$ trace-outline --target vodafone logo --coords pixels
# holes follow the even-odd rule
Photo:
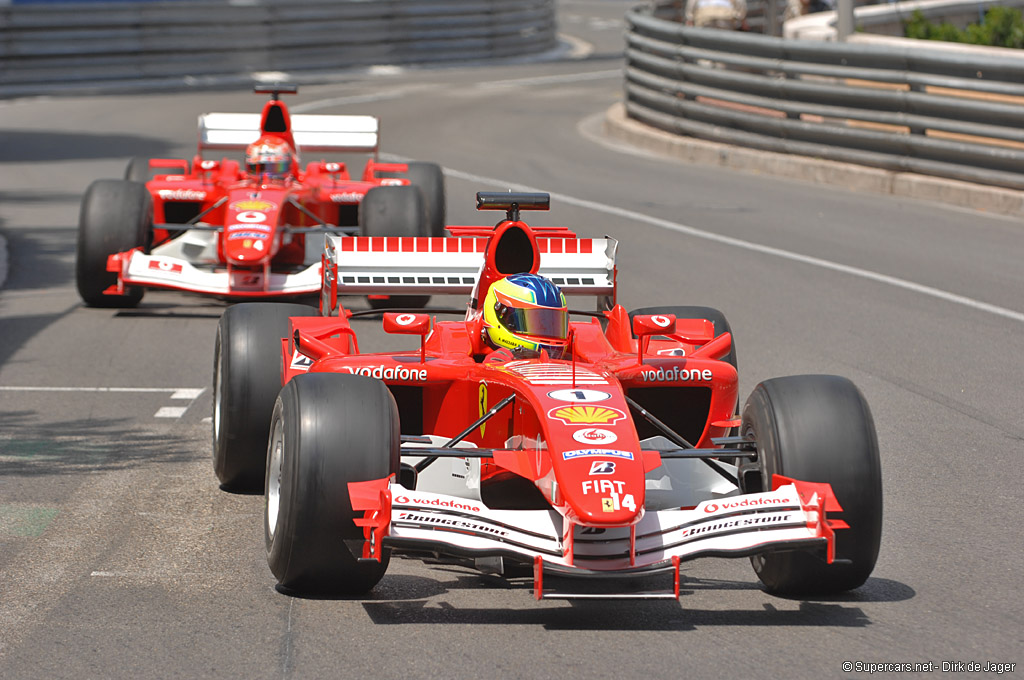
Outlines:
[[[574,432],[572,436],[575,441],[586,444],[597,445],[614,443],[617,439],[617,435],[613,432],[609,430],[600,428],[584,428]]]
[[[412,498],[404,496],[399,496],[394,499],[394,503],[398,505],[406,505],[410,504],[428,506],[434,506],[475,512],[479,512],[482,510],[477,506],[462,503],[452,500],[448,500],[437,498],[430,499]]]
[[[650,317],[651,321],[658,326],[664,328],[668,327],[671,323],[671,321],[668,317],[660,315]]]
[[[407,326],[415,321],[417,315],[411,314],[400,314],[394,318],[396,324],[403,326]]]
[[[261,212],[253,211],[245,211],[237,214],[236,217],[239,222],[251,224],[254,223],[260,223],[266,221],[267,215]]]
[[[745,498],[741,500],[717,503],[709,503],[703,507],[704,512],[708,514],[740,508],[764,506],[785,505],[796,504],[792,499],[784,498],[760,497],[762,498]]]

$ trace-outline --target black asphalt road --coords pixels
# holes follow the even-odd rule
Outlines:
[[[120,177],[130,156],[192,156],[196,115],[205,111],[257,111],[263,99],[244,90],[0,101],[0,231],[7,240],[7,280],[0,292],[0,678],[338,677],[535,678],[832,677],[843,675],[843,663],[933,662],[941,675],[943,662],[1022,663],[1024,621],[1020,563],[1024,448],[1024,225],[984,214],[684,164],[614,148],[602,138],[600,118],[621,93],[621,17],[630,2],[593,0],[561,4],[560,27],[575,47],[552,60],[441,69],[382,69],[345,75],[332,85],[306,86],[290,102],[296,112],[377,114],[383,117],[383,150],[396,157],[439,161],[446,169],[451,224],[493,223],[473,210],[475,191],[527,187],[551,191],[553,209],[535,220],[620,239],[619,300],[625,305],[705,304],[723,309],[736,333],[743,394],[764,378],[798,373],[837,373],[854,379],[871,404],[881,444],[885,492],[884,534],[879,564],[866,586],[842,598],[781,599],[762,592],[747,560],[703,560],[685,565],[679,602],[535,603],[526,580],[505,582],[456,565],[396,559],[381,584],[366,599],[295,600],[277,592],[264,558],[261,497],[222,493],[213,475],[210,449],[211,375],[214,332],[224,303],[176,293],[149,293],[136,311],[83,308],[72,279],[79,196],[94,178]],[[372,321],[358,328],[365,348],[382,338]]]

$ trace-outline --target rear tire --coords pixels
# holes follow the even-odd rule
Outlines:
[[[419,188],[424,201],[429,236],[444,237],[446,229],[446,193],[443,172],[438,164],[426,162],[409,162],[407,176],[413,186]]]
[[[118,282],[118,273],[107,271],[107,260],[110,255],[140,247],[148,250],[152,229],[153,210],[151,197],[143,184],[120,180],[96,180],[88,187],[81,204],[76,256],[76,283],[79,294],[86,304],[93,307],[134,307],[142,300],[144,289],[137,287],[127,287],[122,295],[105,295],[104,291]]]
[[[761,474],[761,489],[770,490],[773,473],[804,481],[830,483],[843,512],[834,516],[846,521],[851,528],[836,531],[835,558],[850,562],[826,564],[823,558],[810,553],[793,551],[752,556],[751,560],[756,573],[769,592],[786,595],[835,593],[857,588],[866,581],[876,563],[880,545],[882,517],[882,486],[878,443],[871,413],[863,396],[852,382],[839,376],[819,375],[800,375],[766,380],[755,388],[744,406],[742,433],[755,437]]]
[[[241,303],[229,307],[221,317],[216,335],[213,392],[214,396],[213,434],[214,470],[224,489],[239,492],[258,492],[263,489],[266,464],[266,451],[274,402],[281,388],[282,369],[281,340],[289,334],[289,318],[297,316],[316,316],[315,310],[307,305],[280,303]]]
[[[377,237],[388,236],[407,237],[428,236],[424,202],[420,190],[413,186],[383,186],[370,189],[359,206],[359,219],[360,233],[365,236]],[[377,299],[368,299],[370,306],[375,309],[400,308],[423,308],[429,303],[430,296],[395,295],[385,300]]]
[[[363,514],[352,510],[347,483],[382,479],[399,471],[400,439],[397,406],[384,382],[363,376],[327,373],[298,375],[281,390],[274,409],[266,472],[265,534],[268,564],[283,589],[302,594],[361,594],[369,590],[383,577],[389,562],[390,550],[383,550],[381,562],[360,560],[364,530],[353,522]]]

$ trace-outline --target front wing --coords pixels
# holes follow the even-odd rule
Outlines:
[[[281,273],[248,269],[240,269],[222,265],[197,267],[185,259],[163,255],[144,254],[140,248],[108,256],[107,270],[118,274],[118,283],[108,289],[109,293],[123,294],[125,286],[136,286],[172,289],[198,293],[232,297],[258,297],[303,295],[320,293],[322,264],[318,261],[295,273]]]
[[[365,526],[364,558],[375,559],[373,546],[380,545],[474,557],[502,557],[535,564],[535,596],[541,597],[543,572],[574,576],[628,576],[661,571],[676,571],[674,596],[678,596],[678,563],[706,556],[733,557],[784,550],[820,550],[829,563],[834,557],[834,529],[847,528],[843,521],[826,519],[826,510],[840,510],[828,485],[789,481],[774,491],[706,501],[692,509],[649,511],[633,526],[600,528],[569,525],[564,529],[562,517],[553,510],[491,510],[478,501],[406,489],[395,482],[383,489],[378,481],[349,485],[354,509],[366,511],[366,518],[357,522]]]

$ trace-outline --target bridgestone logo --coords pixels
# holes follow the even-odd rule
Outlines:
[[[758,527],[768,525],[787,523],[793,515],[788,514],[784,515],[747,517],[715,522],[700,526],[684,530],[683,537],[691,537],[704,534],[716,533],[733,528],[748,527]]]
[[[652,369],[642,371],[641,375],[644,381],[649,382],[670,382],[701,381],[710,382],[713,377],[711,369],[685,369],[676,367]]]
[[[401,512],[396,521],[403,521],[444,526],[502,537],[508,536],[509,532],[498,528],[475,522],[454,518],[426,514],[428,515],[407,512]]]

